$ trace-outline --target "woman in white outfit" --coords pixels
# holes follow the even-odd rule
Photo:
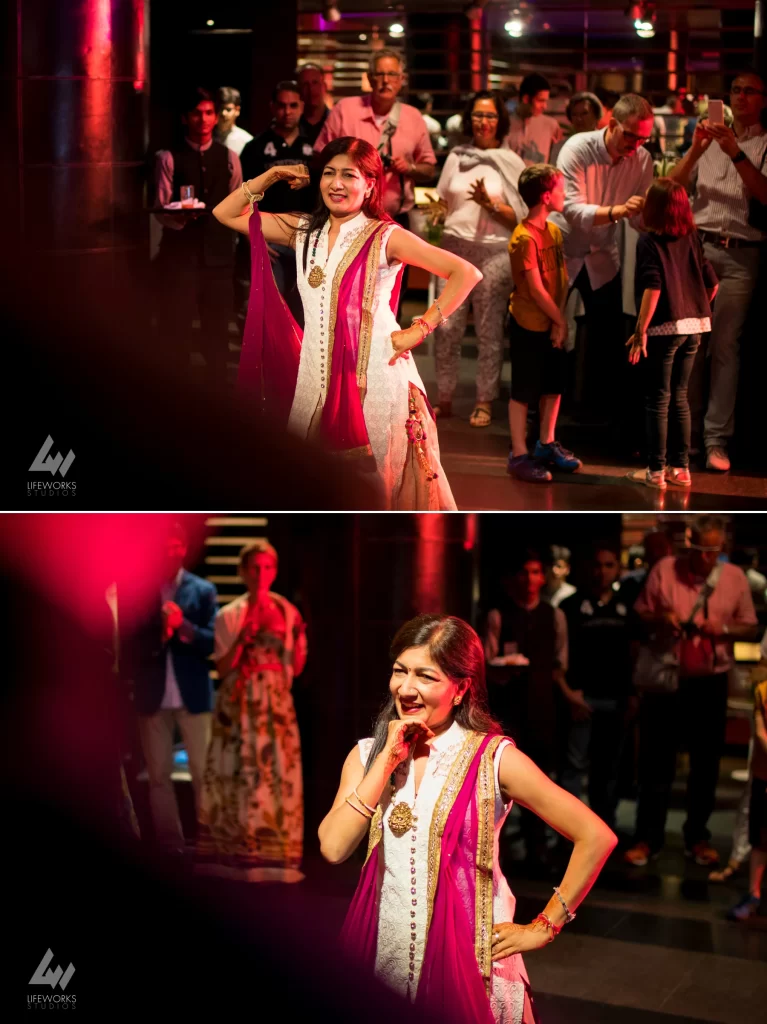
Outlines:
[[[373,737],[360,741],[347,756],[334,805],[318,829],[323,856],[332,863],[343,863],[368,835],[368,854],[342,936],[343,947],[370,971],[408,1000],[438,1016],[480,1024],[534,1024],[537,1018],[521,953],[543,947],[556,936],[588,892],[617,840],[608,827],[581,802],[558,787],[506,738],[487,710],[484,653],[479,637],[467,623],[450,616],[422,615],[403,625],[392,643],[390,695],[375,724]],[[515,901],[499,865],[499,836],[514,799],[540,815],[575,845],[561,884],[532,924],[514,924]]]
[[[437,416],[446,417],[452,415],[452,403],[457,384],[461,348],[471,302],[478,347],[475,408],[470,417],[472,427],[485,427],[491,423],[492,401],[498,397],[505,339],[505,324],[512,284],[508,247],[511,232],[528,211],[517,190],[518,179],[525,166],[523,159],[502,144],[509,127],[508,113],[500,95],[490,91],[481,91],[472,98],[464,114],[464,132],[473,139],[469,144],[456,146],[447,157],[438,184],[439,202],[431,209],[434,218],[444,218],[443,250],[465,259],[481,271],[483,280],[451,318],[450,323],[439,328],[436,335],[436,362],[438,393]]]
[[[253,282],[240,367],[240,381],[270,402],[279,423],[284,408],[289,432],[348,458],[361,469],[375,470],[383,487],[385,506],[391,509],[452,510],[456,507],[440,461],[436,429],[422,381],[409,352],[459,307],[482,274],[457,256],[438,250],[393,223],[382,208],[383,170],[379,155],[371,145],[354,137],[331,141],[321,155],[322,169],[319,206],[311,216],[258,214],[255,204],[269,185],[285,179],[296,189],[309,181],[303,166],[277,166],[234,192],[213,211],[220,222],[251,236]],[[447,280],[441,298],[409,327],[400,331],[396,316],[400,282],[405,263],[421,267]],[[306,323],[303,337],[273,288],[265,243],[288,244],[296,249],[298,281]],[[243,193],[251,204],[243,211]]]

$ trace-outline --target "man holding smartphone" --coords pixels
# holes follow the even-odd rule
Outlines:
[[[703,437],[707,454],[706,468],[723,473],[731,469],[727,446],[734,433],[734,416],[738,382],[741,337],[758,274],[760,248],[767,239],[767,165],[767,134],[762,125],[766,88],[764,79],[754,70],[740,72],[731,85],[730,95],[734,119],[732,127],[725,126],[721,102],[709,102],[709,116],[696,127],[691,148],[682,160],[670,171],[668,176],[694,189],[693,215],[707,255],[720,282],[706,352],[700,347],[690,384],[690,402],[693,413],[702,407],[703,382],[706,369],[710,374],[709,404],[705,413]]]

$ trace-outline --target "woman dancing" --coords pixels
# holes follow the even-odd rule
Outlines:
[[[484,653],[479,637],[465,621],[449,616],[422,615],[403,625],[392,643],[390,695],[376,722],[373,737],[359,741],[345,761],[336,801],[318,829],[322,853],[333,864],[347,860],[368,832],[368,856],[341,936],[345,949],[409,1001],[452,1019],[482,1024],[533,1024],[537,1019],[521,953],[540,948],[554,939],[588,892],[617,841],[610,829],[581,802],[558,787],[506,738],[487,710]],[[563,881],[540,914],[530,924],[513,924],[515,900],[499,867],[498,844],[504,821],[514,799],[536,813],[575,844]]]
[[[482,276],[476,268],[454,254],[435,248],[392,222],[382,207],[383,167],[377,151],[364,140],[348,137],[332,141],[321,154],[320,200],[312,216],[259,214],[256,202],[275,181],[286,180],[296,189],[310,181],[303,165],[275,167],[237,189],[212,211],[220,222],[251,237],[252,286],[240,366],[239,385],[257,396],[270,419],[302,438],[319,443],[326,449],[354,459],[359,468],[375,470],[383,486],[387,509],[452,510],[456,507],[440,462],[436,428],[419,373],[408,353],[458,308]],[[447,280],[440,299],[402,331],[395,318],[404,264],[421,267]],[[266,243],[290,245],[296,249],[298,285],[305,315],[304,339],[274,285]],[[243,211],[243,193],[251,202]]]

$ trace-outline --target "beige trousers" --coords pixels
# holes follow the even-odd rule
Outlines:
[[[199,807],[202,784],[211,729],[211,713],[190,714],[185,708],[175,709],[161,709],[153,715],[139,717],[139,731],[149,779],[150,793],[150,805],[157,843],[166,850],[179,851],[184,849],[184,838],[172,780],[174,723],[178,724],[188,756],[195,800],[195,808]]]

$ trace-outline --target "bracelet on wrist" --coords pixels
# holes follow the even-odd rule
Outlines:
[[[732,163],[736,164],[741,162],[747,159],[747,155],[743,150],[739,148],[735,156],[731,157]]]
[[[349,797],[345,797],[345,802],[353,809],[358,813],[367,819],[372,820],[373,815],[369,813],[362,808],[357,806]]]
[[[422,317],[414,317],[411,322],[411,326],[418,326],[422,332],[422,342],[431,333],[432,329],[426,320]]]
[[[611,206],[608,211],[608,218],[611,224],[612,223],[616,223],[616,218],[613,217],[613,214],[614,206]]]
[[[243,181],[241,185],[241,189],[252,207],[254,203],[259,202],[264,198],[264,192],[255,193],[251,192],[247,181]]]
[[[375,815],[375,808],[372,807],[364,802],[361,798],[356,787],[353,791],[353,794],[358,801],[371,815]]]
[[[562,907],[565,912],[566,918],[566,923],[571,923],[576,917],[575,913],[571,913],[564,898],[561,893],[559,887],[555,886],[553,890]]]
[[[551,919],[545,912],[541,912],[534,918],[533,923],[534,925],[537,921],[541,921],[546,927],[550,934],[550,943],[558,936],[561,931],[561,926],[556,926]]]

